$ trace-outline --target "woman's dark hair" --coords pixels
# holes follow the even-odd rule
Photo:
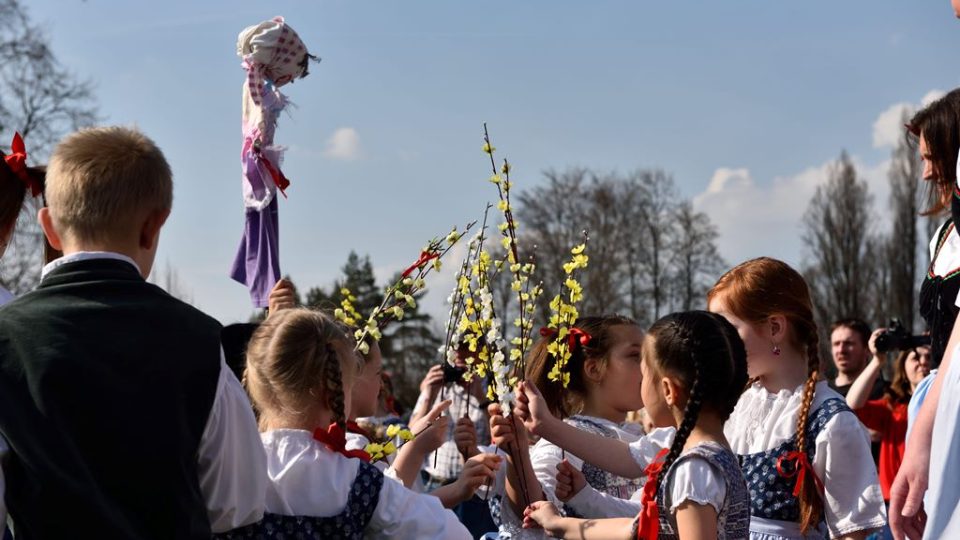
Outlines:
[[[591,336],[589,342],[586,346],[578,344],[572,349],[567,368],[570,378],[566,389],[559,383],[549,379],[548,375],[557,359],[548,352],[549,345],[555,338],[551,336],[542,337],[528,355],[526,366],[526,379],[533,382],[541,392],[552,414],[561,417],[567,417],[580,411],[587,393],[587,388],[583,371],[585,361],[589,358],[598,359],[601,371],[605,369],[611,347],[615,345],[610,331],[612,327],[625,325],[638,326],[634,320],[620,315],[592,316],[578,318],[574,326]]]
[[[705,408],[718,414],[724,421],[730,416],[748,379],[745,346],[735,327],[722,316],[704,311],[689,311],[667,315],[656,322],[649,330],[644,353],[645,361],[661,375],[668,375],[679,381],[688,394],[682,419],[661,470],[666,472],[679,456],[699,417],[700,411]],[[657,476],[658,490],[665,473]]]
[[[913,142],[918,147],[921,134],[925,140],[928,152],[931,156],[937,179],[931,183],[927,194],[928,208],[921,214],[927,216],[937,214],[948,208],[950,199],[957,181],[956,171],[958,152],[960,148],[960,89],[955,89],[939,99],[934,101],[916,113],[906,126],[908,130],[914,137]]]

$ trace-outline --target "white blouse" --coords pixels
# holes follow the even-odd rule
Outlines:
[[[325,517],[339,514],[346,506],[349,494],[361,462],[332,452],[313,439],[312,433],[302,430],[279,429],[262,433],[261,438],[266,451],[269,482],[266,499],[266,511],[274,514]],[[451,511],[444,509],[437,497],[415,493],[393,479],[385,478],[373,516],[365,532],[366,538],[410,538],[425,539],[470,538],[470,534]]]
[[[815,440],[813,469],[824,485],[824,517],[830,537],[835,537],[859,531],[882,527],[886,522],[886,512],[870,447],[869,437],[863,426],[853,413],[844,411],[836,414],[827,422]],[[758,381],[744,391],[724,428],[725,435],[734,453],[744,455],[770,450],[794,437],[802,398],[803,384],[792,391],[784,390],[772,395]],[[790,538],[799,535],[799,526],[795,523],[751,517],[751,533],[761,532],[772,537]],[[825,400],[833,398],[844,399],[828,386],[827,382],[822,381],[817,384],[810,412],[816,411]]]

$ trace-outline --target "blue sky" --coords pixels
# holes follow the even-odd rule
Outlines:
[[[540,183],[543,169],[583,166],[605,171],[657,166],[673,173],[683,193],[713,218],[721,231],[720,250],[729,263],[767,253],[798,264],[802,257],[798,220],[811,193],[842,149],[849,151],[878,196],[878,228],[884,226],[886,168],[899,111],[960,83],[956,62],[960,31],[948,1],[662,2],[609,1],[463,2],[437,1],[401,2],[318,1],[312,2],[29,0],[30,16],[47,28],[57,55],[77,73],[92,79],[105,123],[136,125],[161,145],[173,167],[176,185],[174,211],[162,237],[159,264],[172,263],[197,305],[226,323],[247,318],[252,311],[245,288],[226,277],[244,226],[239,167],[241,85],[245,77],[235,53],[236,36],[243,27],[283,14],[323,63],[311,67],[311,76],[284,89],[296,106],[281,121],[275,142],[289,146],[284,169],[293,184],[281,206],[281,266],[303,287],[330,284],[351,249],[370,254],[380,276],[405,267],[426,239],[476,217],[493,196],[481,148],[482,122],[489,122],[496,147],[514,163],[517,188]],[[427,301],[429,310],[440,314],[450,276],[441,275]]]

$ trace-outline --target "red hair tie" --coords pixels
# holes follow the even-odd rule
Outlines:
[[[791,478],[795,476],[796,480],[793,492],[793,497],[798,497],[800,493],[801,487],[808,471],[814,480],[818,489],[821,493],[825,490],[823,485],[810,464],[806,453],[797,451],[792,451],[784,454],[779,457],[777,461],[776,468],[779,475],[785,478]],[[785,462],[793,462],[793,470],[786,473],[781,465]]]
[[[4,156],[4,161],[11,170],[24,184],[31,192],[33,197],[37,197],[41,192],[40,186],[30,176],[27,171],[27,167],[26,163],[27,155],[22,137],[18,132],[15,132],[11,145],[11,153]]]
[[[668,452],[668,448],[662,448],[654,459],[645,469],[647,477],[641,496],[641,508],[638,518],[638,531],[637,536],[638,540],[657,540],[659,532],[659,509],[657,503],[657,481],[664,464],[664,459]]]
[[[568,345],[571,352],[577,344],[586,347],[592,339],[592,336],[579,328],[574,327],[569,329],[568,338]],[[557,334],[557,330],[552,328],[542,327],[539,332],[542,337],[552,337]]]
[[[313,436],[315,440],[324,444],[327,448],[348,458],[355,458],[360,459],[368,463],[370,462],[370,455],[366,452],[362,450],[346,450],[346,444],[345,433],[342,427],[338,423],[333,423],[325,430],[319,428],[315,429]]]

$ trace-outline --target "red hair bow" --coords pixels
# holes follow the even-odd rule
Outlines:
[[[27,155],[22,137],[18,132],[15,132],[11,145],[11,153],[4,156],[4,160],[13,173],[30,189],[32,196],[37,197],[41,192],[40,186],[30,176],[27,171],[27,167],[26,163]]]
[[[568,348],[572,351],[578,343],[582,346],[588,346],[593,336],[578,328],[574,327],[569,329],[568,338]],[[551,337],[557,335],[557,330],[543,326],[540,330],[540,335],[544,337]]]
[[[791,451],[780,456],[777,461],[776,468],[779,475],[786,478],[796,477],[795,486],[793,492],[793,497],[798,497],[806,475],[809,472],[816,484],[818,490],[822,493],[824,489],[823,485],[810,464],[806,453],[797,451]],[[782,466],[785,461],[788,462],[793,462],[793,471],[784,471]]]
[[[341,454],[348,458],[357,458],[369,463],[370,459],[370,455],[366,452],[362,450],[347,450],[345,447],[346,444],[345,433],[342,427],[338,423],[333,423],[325,430],[319,428],[315,429],[313,436],[315,440],[322,443],[330,450]]]
[[[658,478],[664,463],[664,459],[668,452],[668,448],[662,448],[655,458],[645,469],[647,477],[641,496],[641,508],[638,518],[638,540],[657,540],[659,532],[659,511],[657,503],[657,491]]]

